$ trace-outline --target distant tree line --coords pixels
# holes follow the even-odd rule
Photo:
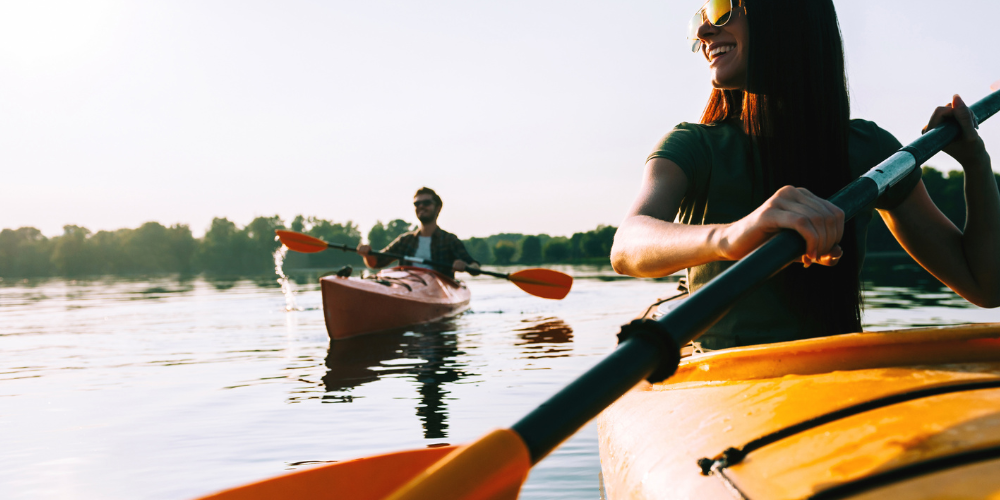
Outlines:
[[[94,232],[76,225],[66,225],[62,235],[47,239],[37,228],[3,229],[0,233],[0,278],[118,274],[201,273],[233,276],[257,275],[274,272],[274,251],[281,246],[275,239],[273,230],[287,228],[279,217],[256,217],[243,228],[225,218],[214,218],[203,238],[195,238],[187,225],[164,226],[156,222],[148,222],[137,228]],[[575,233],[569,237],[504,233],[464,240],[467,249],[478,262],[490,265],[564,263],[607,263],[616,228],[603,225],[589,231]],[[963,171],[941,172],[929,167],[923,167],[923,180],[932,198],[946,216],[961,228],[965,218]],[[354,222],[338,223],[320,218],[298,215],[287,227],[328,241],[353,247],[362,242],[362,233]],[[362,260],[355,253],[329,250],[313,254],[288,253],[284,261],[286,269],[329,269],[346,265],[363,266]],[[868,253],[903,253],[901,248],[879,217],[874,216],[868,232]],[[377,222],[366,235],[373,249],[382,249],[399,235],[416,227],[398,218],[387,223]]]
[[[530,235],[515,233],[502,233],[483,238],[475,237],[463,241],[473,258],[482,263],[500,265],[515,264],[532,265],[544,263],[607,263],[616,230],[614,226],[599,225],[595,230],[575,233],[569,237],[558,236],[554,237],[546,234]]]
[[[203,238],[194,238],[188,225],[164,226],[156,222],[148,222],[137,228],[93,233],[88,229],[73,225],[64,226],[63,234],[52,238],[45,237],[38,229],[27,227],[0,230],[0,277],[82,276],[86,275],[119,274],[202,273],[231,276],[256,275],[274,272],[274,252],[280,247],[273,230],[287,228],[279,217],[256,217],[243,228],[225,218],[214,218]],[[362,240],[358,226],[349,221],[342,224],[314,217],[300,216],[295,218],[288,227],[332,242],[355,246]],[[328,251],[315,254],[288,253],[285,260],[287,267],[329,267],[361,263],[360,257],[352,253]],[[384,233],[386,228],[378,223],[373,231],[380,228]]]

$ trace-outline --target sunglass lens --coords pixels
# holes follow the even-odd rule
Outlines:
[[[688,29],[688,38],[693,41],[692,50],[693,52],[697,52],[701,46],[701,42],[698,38],[698,31],[703,22],[702,11],[698,10],[689,22]]]
[[[727,23],[731,17],[732,9],[732,0],[709,0],[704,8],[706,17],[714,26],[721,26]]]

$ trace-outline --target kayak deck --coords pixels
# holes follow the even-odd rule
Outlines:
[[[934,491],[957,495],[956,482],[978,481],[974,496],[948,498],[985,498],[1000,491],[1000,360],[1000,324],[871,333],[863,333],[717,351],[687,358],[669,381],[655,385],[644,383],[623,397],[599,416],[600,449],[604,482],[610,500],[658,498],[766,498],[770,499],[891,497],[934,498]]]
[[[336,276],[327,276],[320,279],[324,312],[328,333],[331,339],[340,339],[362,334],[390,330],[433,321],[460,313],[468,307],[471,295],[464,284],[435,271],[416,267],[396,267],[382,271],[370,278],[348,278]]]

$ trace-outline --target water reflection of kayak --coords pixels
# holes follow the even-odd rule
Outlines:
[[[325,362],[327,371],[322,380],[326,393],[322,398],[324,402],[353,402],[353,391],[360,387],[386,378],[411,380],[416,383],[418,396],[415,411],[422,424],[425,439],[448,438],[447,406],[446,401],[450,392],[448,385],[477,374],[466,371],[464,364],[457,362],[456,358],[465,354],[458,346],[455,323],[449,319],[415,327],[410,331],[363,335],[331,342]]]
[[[599,416],[600,449],[603,481],[608,499],[729,498],[801,499],[806,498],[993,498],[1000,490],[1000,323],[854,334],[720,350],[686,357],[670,380],[657,384],[643,383],[616,402]]]
[[[433,321],[456,314],[468,307],[470,293],[464,284],[431,270],[413,267],[397,267],[381,271],[368,279],[331,276],[320,278],[324,311],[328,333],[331,339],[340,339],[362,334],[388,330]]]

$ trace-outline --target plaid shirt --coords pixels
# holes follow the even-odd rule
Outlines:
[[[459,238],[453,234],[437,228],[431,237],[431,261],[450,264],[458,259],[470,264],[476,262],[468,252]],[[386,247],[382,252],[408,256],[414,256],[419,246],[419,229],[402,234]],[[376,267],[383,267],[397,259],[385,257],[378,257]],[[454,279],[454,271],[450,268],[436,268],[434,269]]]

